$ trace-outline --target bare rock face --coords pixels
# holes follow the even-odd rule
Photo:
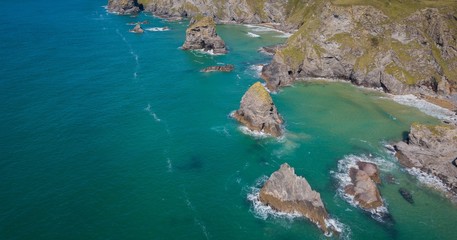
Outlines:
[[[215,54],[223,54],[227,53],[225,42],[217,35],[216,30],[216,25],[212,17],[197,16],[191,19],[188,29],[186,31],[186,39],[182,47],[183,50],[198,50],[203,49],[204,51],[211,52]]]
[[[137,33],[144,33],[144,31],[139,23],[137,23],[134,28],[130,30],[130,32]]]
[[[140,10],[141,5],[138,4],[137,0],[108,0],[108,11],[116,13],[123,15],[132,15],[139,13],[141,9]]]
[[[288,41],[285,47],[277,51],[271,63],[263,68],[262,75],[267,82],[267,86],[271,91],[275,91],[279,88],[290,85],[297,81],[315,77],[347,80],[357,85],[377,88],[381,88],[386,92],[396,94],[412,94],[441,95],[446,96],[453,92],[457,92],[457,41],[455,37],[457,33],[457,22],[450,8],[425,8],[400,15],[394,15],[388,5],[384,10],[371,6],[345,6],[332,3],[317,1],[307,6],[310,10],[308,14],[304,16],[304,23]],[[398,4],[408,10],[408,5]]]
[[[213,66],[207,67],[201,70],[201,72],[229,72],[233,71],[234,67],[233,65],[229,64],[221,66]]]
[[[280,136],[282,133],[282,126],[283,120],[277,111],[277,109],[269,93],[260,82],[257,82],[249,88],[242,98],[240,107],[232,116],[241,123],[253,131],[258,131],[266,133],[276,137]]]
[[[354,201],[363,209],[371,212],[376,211],[376,209],[383,206],[383,202],[381,196],[377,187],[375,183],[380,183],[380,180],[377,167],[375,164],[366,162],[358,162],[357,164],[358,168],[350,168],[349,173],[351,180],[352,184],[348,185],[344,189],[347,194],[354,197]]]
[[[417,124],[413,124],[410,130],[408,142],[399,142],[394,146],[397,151],[396,155],[400,163],[406,167],[411,168],[417,168],[425,172],[433,175],[442,180],[444,184],[448,187],[450,192],[457,197],[457,128],[451,125],[435,126]]]
[[[325,233],[331,233],[335,231],[325,222],[329,219],[328,214],[318,192],[312,190],[311,187],[305,178],[296,175],[293,168],[286,163],[281,165],[280,169],[272,174],[261,190],[259,195],[260,201],[278,211],[289,213],[298,213],[304,216],[320,227]]]

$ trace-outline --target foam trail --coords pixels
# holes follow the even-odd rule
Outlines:
[[[167,164],[168,172],[173,172],[173,168],[172,163],[170,158],[167,158]]]
[[[161,119],[157,117],[156,113],[155,113],[151,110],[151,106],[149,103],[148,106],[145,108],[143,109],[148,112],[149,112],[149,114],[153,117],[156,122],[161,122]]]
[[[139,56],[134,52],[132,47],[130,43],[127,40],[124,35],[120,33],[119,29],[116,29],[116,33],[120,36],[123,41],[127,46],[129,50],[129,52],[132,56],[134,59],[136,64],[134,74],[133,72],[134,79],[136,79],[138,75],[137,73],[139,69]]]
[[[251,32],[249,32],[246,34],[250,37],[258,38],[261,36],[256,34],[255,34]]]
[[[412,175],[416,177],[419,181],[421,183],[427,186],[441,191],[446,192],[450,191],[450,188],[445,185],[439,178],[435,176],[422,171],[420,169],[416,168],[409,168],[411,169],[406,169],[407,172]]]
[[[206,226],[199,218],[195,216],[194,219],[195,224],[197,224],[201,229],[206,239],[210,239],[210,235],[208,231],[207,230]],[[184,197],[186,202],[186,205],[193,211],[195,215],[198,213],[196,209],[193,205],[188,196],[185,190],[182,192],[184,193]]]
[[[154,27],[150,28],[146,28],[145,30],[147,31],[156,32],[169,31],[169,28],[163,27]]]

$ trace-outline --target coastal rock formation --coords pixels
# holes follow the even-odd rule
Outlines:
[[[202,49],[205,51],[211,52],[215,54],[224,54],[227,52],[224,41],[217,35],[216,30],[216,25],[212,17],[197,16],[191,19],[188,29],[186,31],[186,38],[185,42],[182,47],[183,50],[198,50]]]
[[[285,28],[291,29],[299,25],[293,21],[289,24],[286,18],[288,5],[287,1],[268,0],[257,1],[249,0],[235,0],[217,1],[195,0],[176,0],[172,1],[164,0],[141,0],[139,1],[145,5],[145,11],[151,12],[157,16],[166,18],[187,17],[193,17],[201,14],[207,16],[213,16],[217,22],[255,23],[274,23],[279,24]],[[294,8],[289,7],[290,15],[294,12]]]
[[[201,72],[212,72],[216,71],[221,72],[229,72],[233,71],[234,67],[233,65],[229,64],[225,65],[219,66],[213,66],[207,67],[201,70]]]
[[[262,74],[270,90],[275,91],[280,87],[290,85],[297,81],[312,77],[339,79],[344,79],[358,85],[377,88],[381,88],[386,92],[395,94],[420,93],[431,95],[446,95],[457,91],[457,37],[457,2],[448,4],[441,8],[439,3],[427,5],[418,2],[414,7],[403,1],[398,1],[385,5],[372,2],[348,4],[331,3],[327,1],[309,1],[302,15],[303,23],[296,33],[289,38],[286,45],[276,53],[271,63],[263,68]],[[427,8],[434,5],[437,8]]]
[[[412,195],[407,189],[403,188],[399,188],[399,190],[398,190],[400,194],[405,200],[411,204],[414,204],[414,201]]]
[[[139,13],[143,5],[139,4],[137,0],[108,0],[108,4],[107,7],[108,11],[115,13],[117,13],[123,15],[130,15]]]
[[[363,209],[372,212],[376,212],[376,209],[383,206],[383,202],[381,196],[377,187],[375,183],[380,183],[380,180],[377,167],[375,164],[366,162],[357,162],[358,169],[353,167],[349,171],[349,175],[351,179],[351,184],[347,185],[344,190],[346,194],[354,197],[354,202],[359,205]]]
[[[139,23],[137,23],[134,28],[130,30],[130,32],[135,33],[144,33],[144,31]]]
[[[272,174],[260,191],[259,200],[263,203],[278,211],[289,213],[298,213],[304,216],[320,227],[325,233],[331,233],[335,231],[327,223],[329,218],[328,214],[318,192],[312,190],[311,187],[305,178],[296,175],[293,168],[286,163],[280,165],[280,169]]]
[[[282,133],[282,126],[283,120],[277,111],[277,109],[270,95],[263,85],[259,82],[257,82],[249,88],[242,98],[240,105],[240,109],[234,112],[232,116],[241,123],[253,131],[258,131],[266,133],[276,137],[280,136]]]
[[[450,125],[434,126],[418,124],[413,124],[411,127],[407,142],[399,142],[394,146],[397,151],[396,155],[400,163],[407,168],[416,168],[433,175],[439,178],[448,188],[450,192],[457,196],[457,127]]]

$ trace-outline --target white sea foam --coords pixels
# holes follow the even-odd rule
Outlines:
[[[259,131],[255,131],[251,130],[245,126],[239,126],[239,130],[244,134],[251,136],[257,139],[263,139],[269,137],[270,135],[264,132]]]
[[[199,219],[197,216],[198,211],[196,209],[188,197],[186,191],[183,191],[186,204],[194,213],[194,223],[200,227],[206,239],[210,239],[210,235],[205,224],[200,220]]]
[[[157,32],[168,31],[171,29],[164,27],[150,27],[152,28],[147,28],[144,30],[148,31]]]
[[[258,38],[261,36],[256,34],[255,34],[251,32],[249,32],[246,34],[250,37]]]
[[[158,117],[151,109],[151,105],[149,103],[148,106],[145,108],[143,109],[146,111],[153,117],[156,122],[161,122],[161,119],[159,118]]]
[[[421,111],[429,115],[437,118],[441,120],[444,120],[455,123],[457,124],[457,117],[454,112],[436,105],[428,102],[413,95],[391,95],[392,99],[398,103],[409,106],[415,107],[419,109]]]
[[[255,65],[250,65],[248,69],[248,74],[254,76],[252,77],[260,78],[262,70],[264,65],[262,64],[253,64]]]
[[[291,33],[287,33],[280,30],[269,27],[255,25],[251,25],[247,24],[248,25],[244,25],[252,31],[255,32],[273,32],[279,33],[281,34],[276,37],[286,38],[288,38],[292,35]]]
[[[132,47],[130,43],[127,40],[124,35],[120,33],[119,29],[116,29],[116,33],[120,36],[123,41],[127,46],[129,50],[129,52],[132,56],[134,59],[136,64],[135,66],[135,70],[133,74],[134,78],[136,79],[138,75],[138,73],[137,75],[140,66],[139,63],[139,56],[134,52]]]
[[[215,126],[210,129],[226,137],[231,137],[231,135],[228,130],[226,126]]]
[[[377,165],[380,170],[386,171],[390,171],[397,166],[394,163],[389,161],[382,158],[362,155],[361,156],[351,155],[347,155],[342,159],[338,161],[338,172],[331,171],[332,176],[337,180],[339,184],[338,191],[338,195],[345,200],[354,207],[358,207],[358,203],[352,195],[347,194],[344,190],[346,186],[352,184],[351,179],[349,173],[350,168],[358,168],[356,163],[360,161],[373,163]],[[379,207],[370,211],[373,218],[377,220],[383,222],[382,217],[388,213],[388,208],[384,207]],[[386,202],[383,198],[384,206]]]
[[[172,162],[170,158],[167,158],[167,164],[168,172],[173,172],[173,167]]]
[[[410,174],[416,177],[419,181],[421,183],[427,186],[444,192],[447,192],[451,189],[445,185],[439,178],[435,176],[422,171],[420,169],[416,168],[409,168],[405,170]]]

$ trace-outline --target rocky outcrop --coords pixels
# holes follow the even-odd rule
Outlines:
[[[233,71],[234,67],[233,65],[229,64],[225,65],[219,66],[213,66],[207,67],[201,70],[201,72],[229,72]]]
[[[139,0],[145,5],[145,11],[149,11],[158,16],[166,18],[187,17],[193,17],[200,14],[208,16],[213,16],[217,22],[255,23],[277,23],[281,29],[294,29],[298,25],[292,18],[289,22],[286,16],[292,14],[296,8],[289,6],[289,10],[286,9],[288,5],[287,1],[268,0],[235,0],[217,1],[195,0],[176,0],[172,1],[164,0]]]
[[[326,233],[331,233],[335,231],[328,224],[329,217],[327,212],[318,192],[313,191],[311,187],[305,178],[296,175],[293,168],[286,163],[281,165],[280,169],[272,174],[260,191],[259,199],[263,203],[278,211],[289,213],[298,213],[303,216],[304,216],[314,223]]]
[[[205,51],[210,52],[214,54],[223,54],[227,53],[224,41],[217,35],[216,30],[216,25],[212,17],[197,16],[192,19],[186,32],[186,39],[182,47],[183,50],[199,50],[203,49]]]
[[[405,200],[411,204],[414,204],[414,201],[412,195],[407,189],[403,188],[399,188],[399,190],[398,190],[400,194]]]
[[[383,207],[383,202],[381,196],[377,187],[376,184],[381,182],[376,164],[365,162],[357,162],[357,168],[352,167],[349,171],[349,175],[351,179],[351,184],[347,185],[344,190],[346,194],[353,197],[355,203],[363,209],[367,211],[375,213],[379,207]]]
[[[135,33],[144,33],[144,31],[139,23],[137,23],[134,28],[130,30],[130,32]]]
[[[108,4],[107,7],[108,11],[119,14],[124,15],[131,15],[138,14],[141,10],[142,6],[140,3],[139,5],[137,0],[108,0]]]
[[[395,145],[397,151],[396,155],[400,163],[407,168],[416,168],[433,175],[439,178],[448,188],[450,193],[457,197],[457,127],[450,125],[434,126],[418,124],[413,124],[411,127],[407,142],[400,142]]]
[[[417,93],[447,95],[457,90],[457,31],[457,22],[455,14],[457,3],[450,4],[445,8],[429,8],[425,5],[418,4],[415,8],[400,2],[387,5],[370,4],[366,6],[333,4],[325,1],[309,1],[303,16],[304,22],[297,32],[290,37],[286,45],[276,53],[271,63],[263,68],[262,75],[267,82],[267,87],[274,92],[280,87],[290,85],[296,81],[312,77],[344,79],[358,85],[377,88],[381,88],[386,92],[396,94]]]
[[[232,114],[233,117],[252,131],[257,131],[272,135],[272,136],[277,137],[282,135],[282,129],[283,119],[278,113],[277,109],[269,93],[260,82],[257,82],[249,88],[242,98],[239,109]]]

